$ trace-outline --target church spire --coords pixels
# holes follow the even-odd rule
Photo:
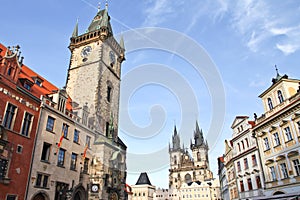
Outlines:
[[[72,36],[72,38],[74,38],[78,36],[78,17],[76,23],[76,24],[73,31]]]
[[[121,35],[120,42],[119,43],[121,48],[125,51],[125,47],[123,35]]]
[[[178,132],[177,134],[177,129],[175,124],[174,129],[174,133],[172,139],[172,144],[173,150],[179,150],[181,149],[180,144],[180,138]]]
[[[199,146],[203,144],[204,141],[202,129],[200,130],[197,119],[196,121],[196,131],[195,129],[194,134],[195,146]]]

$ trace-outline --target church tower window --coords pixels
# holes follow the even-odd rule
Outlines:
[[[273,108],[273,106],[271,98],[269,98],[267,99],[269,108],[271,111]]]
[[[284,100],[282,93],[279,89],[277,92],[278,95],[279,103],[282,103]]]
[[[107,87],[107,101],[110,102],[111,102],[112,90],[112,88],[109,84]]]

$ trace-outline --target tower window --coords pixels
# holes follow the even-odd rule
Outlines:
[[[269,98],[267,99],[269,108],[271,111],[273,108],[273,106],[271,98]]]
[[[109,135],[109,122],[106,122],[106,137],[110,136]]]
[[[277,91],[279,101],[281,104],[284,100],[282,93],[280,90]]]
[[[107,101],[110,102],[111,102],[111,98],[112,88],[113,87],[109,86],[107,88]]]

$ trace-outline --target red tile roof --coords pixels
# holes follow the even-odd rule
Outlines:
[[[42,96],[44,96],[55,93],[60,89],[54,85],[46,79],[41,76],[25,65],[23,63],[21,71],[18,77],[19,80],[27,80],[33,84],[31,87],[30,93],[36,97],[39,98]],[[4,45],[0,43],[0,49],[2,50],[0,53],[0,59],[5,56],[7,49]],[[67,106],[66,106],[68,110],[72,110],[71,103],[71,99],[69,98],[67,102]],[[42,82],[41,86],[34,84],[36,78],[40,79]],[[19,81],[18,84],[19,86],[24,87],[24,85]]]

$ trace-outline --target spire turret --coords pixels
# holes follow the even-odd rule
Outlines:
[[[121,48],[125,51],[125,47],[123,35],[121,35],[120,42],[119,43]]]
[[[73,31],[72,36],[72,38],[74,38],[78,36],[78,20],[77,18],[76,24]]]
[[[177,129],[175,125],[174,127],[174,133],[172,139],[172,150],[179,150],[181,149],[180,144],[180,138],[178,132],[177,134]]]
[[[203,134],[203,132],[201,128],[200,130],[197,120],[196,123],[196,131],[195,129],[194,134],[195,146],[198,147],[202,145],[204,141]]]

